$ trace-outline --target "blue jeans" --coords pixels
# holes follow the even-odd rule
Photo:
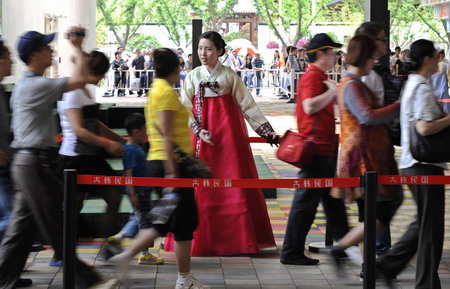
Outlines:
[[[349,231],[345,205],[342,199],[331,198],[329,188],[302,188],[296,190],[288,220],[285,237],[281,253],[281,259],[288,260],[292,260],[304,257],[305,243],[307,235],[315,218],[319,202],[322,201],[323,208],[326,215],[327,222],[334,240],[338,240],[344,236]],[[336,161],[336,157],[315,155],[311,164],[301,170],[299,174],[299,178],[331,178],[335,176]]]
[[[151,200],[151,193],[152,189],[138,188],[136,188],[136,192],[139,200],[139,208],[134,208],[137,222],[138,224],[139,230],[143,229],[147,229],[152,227],[152,223],[150,219],[147,216],[152,207]]]
[[[12,184],[11,179],[10,172],[9,168],[4,167],[0,165],[0,244],[3,237],[5,231],[8,225],[10,219],[12,208]]]
[[[134,238],[137,234],[139,230],[139,228],[136,217],[135,213],[133,212],[134,213],[130,213],[129,219],[128,221],[121,230],[121,231],[125,232],[125,236],[129,238]]]
[[[260,90],[262,87],[262,77],[261,73],[257,73],[256,76],[256,95],[260,96]]]

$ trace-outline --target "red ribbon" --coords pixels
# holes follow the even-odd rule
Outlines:
[[[360,180],[358,177],[348,178],[326,178],[304,179],[183,179],[150,178],[134,177],[108,176],[89,175],[77,175],[77,183],[85,185],[106,185],[129,186],[145,186],[168,187],[220,188],[304,188],[356,187],[360,186]]]

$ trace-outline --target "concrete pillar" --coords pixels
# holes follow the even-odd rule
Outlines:
[[[9,1],[2,1],[3,37],[7,45],[11,50],[15,63],[12,77],[5,78],[5,83],[15,83],[21,78],[26,67],[17,56],[17,45],[18,37],[28,30],[35,30],[42,33],[49,33],[54,31],[58,33],[58,39],[54,42],[57,53],[54,63],[59,62],[57,69],[53,69],[58,76],[65,76],[70,74],[70,56],[72,51],[68,42],[63,36],[69,26],[76,25],[83,25],[89,30],[85,45],[85,50],[91,50],[95,48],[96,8],[96,4],[95,0],[68,0],[64,1],[56,0],[40,0],[38,6],[34,0]]]
[[[371,21],[380,23],[385,27],[386,37],[390,38],[390,13],[388,9],[388,0],[364,0],[364,7],[365,21]],[[386,55],[380,58],[380,62],[387,67],[389,66],[389,57],[390,56]]]
[[[66,17],[61,19],[61,24],[59,32],[60,33],[59,42],[60,49],[59,54],[61,58],[61,63],[60,74],[64,76],[70,75],[74,65],[71,63],[70,58],[73,53],[72,47],[65,37],[65,34],[69,27],[81,25],[87,30],[83,48],[86,52],[88,52],[96,48],[96,0],[71,0],[69,1],[62,1],[66,3],[64,8]]]

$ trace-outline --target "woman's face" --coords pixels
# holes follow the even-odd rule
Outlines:
[[[203,65],[211,67],[215,67],[215,66],[222,51],[222,49],[218,50],[217,48],[212,41],[208,39],[203,38],[199,40],[198,51],[198,55],[202,64]]]

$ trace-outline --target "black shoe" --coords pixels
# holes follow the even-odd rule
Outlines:
[[[288,103],[296,103],[295,99],[291,99],[286,102]]]
[[[284,95],[280,97],[277,99],[281,99],[281,100],[285,99],[289,99],[290,98],[286,95]]]
[[[388,288],[394,288],[392,283],[397,281],[397,276],[391,272],[389,272],[388,268],[385,267],[382,262],[378,261],[377,260],[376,265],[377,274],[376,278],[379,279],[383,280],[388,286]],[[365,272],[361,271],[360,276],[360,280],[362,279],[363,281],[364,277],[364,273]]]
[[[280,259],[280,261],[282,264],[289,265],[317,265],[319,262],[319,260],[310,258],[305,256],[303,256],[298,258],[292,259]]]
[[[31,286],[33,282],[32,281],[31,279],[19,278],[18,278],[15,284],[15,287],[19,288],[20,287],[27,287]]]

